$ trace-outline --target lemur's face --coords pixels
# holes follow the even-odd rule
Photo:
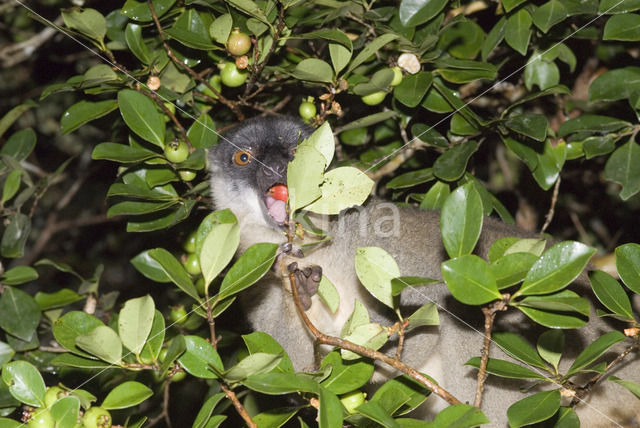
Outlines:
[[[268,222],[282,225],[286,218],[284,203],[278,195],[274,195],[274,186],[286,184],[287,165],[293,158],[297,144],[309,135],[312,131],[307,125],[293,118],[281,117],[268,117],[249,120],[241,123],[230,130],[210,152],[212,192],[217,208],[230,208],[235,212],[240,209],[240,204],[244,204],[244,211],[249,207],[258,208]],[[275,191],[282,190],[283,186],[277,186]]]

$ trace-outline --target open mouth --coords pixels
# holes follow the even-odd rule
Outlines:
[[[288,189],[286,185],[281,183],[277,183],[269,188],[265,196],[265,200],[264,201],[269,214],[278,225],[284,225],[287,218],[286,205],[288,198]]]

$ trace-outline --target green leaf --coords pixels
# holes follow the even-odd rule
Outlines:
[[[270,372],[276,367],[278,366],[282,359],[282,355],[276,354],[272,354],[261,352],[256,352],[244,358],[224,373],[224,379],[229,382],[238,382],[243,380],[252,375]]]
[[[365,173],[353,167],[338,167],[327,172],[324,176],[324,180],[321,186],[321,197],[305,207],[306,210],[316,213],[329,215],[334,214],[338,214],[343,210],[351,207],[355,205],[361,205],[369,196],[374,183]]]
[[[4,331],[25,341],[30,341],[35,332],[41,317],[41,312],[39,307],[33,297],[21,290],[13,287],[6,287],[0,297],[0,326]]]
[[[9,389],[9,391],[13,397],[25,404],[36,407],[40,407],[44,406],[44,397],[46,387],[42,376],[36,367],[30,363],[25,361],[12,361],[3,366],[2,371],[2,379]]]
[[[524,8],[519,10],[507,18],[505,28],[505,40],[509,46],[524,56],[527,52],[532,31],[531,26],[532,22],[532,18],[528,11]]]
[[[446,200],[450,194],[450,189],[448,184],[440,181],[438,181],[431,187],[425,195],[424,198],[420,204],[420,209],[425,210],[441,210]]]
[[[60,120],[60,131],[64,134],[70,133],[81,126],[90,121],[104,116],[119,107],[115,100],[108,100],[93,102],[83,100],[71,106],[71,107],[64,112]]]
[[[204,241],[200,253],[200,264],[206,287],[214,280],[227,265],[233,257],[238,247],[240,238],[240,228],[238,224],[227,223],[214,225]]]
[[[412,187],[416,185],[421,184],[434,180],[434,177],[432,168],[426,168],[418,170],[412,171],[399,175],[391,180],[385,186],[390,189],[400,189],[405,188]]]
[[[124,346],[130,350],[136,355],[139,355],[150,333],[153,322],[155,310],[155,305],[153,299],[148,295],[141,297],[128,300],[119,314],[118,321],[118,332]]]
[[[56,426],[62,428],[75,426],[79,418],[80,400],[77,396],[71,396],[63,397],[57,400],[50,408],[50,413],[57,422]]]
[[[411,132],[414,138],[418,138],[422,141],[439,147],[448,148],[450,144],[448,140],[437,131],[434,127],[419,123],[411,125]]]
[[[618,331],[610,331],[597,339],[581,352],[567,371],[566,376],[570,376],[580,371],[587,366],[592,363],[609,349],[610,347],[619,342],[625,340],[625,336]]]
[[[537,166],[532,170],[535,180],[542,189],[547,190],[551,188],[558,178],[563,165],[566,159],[566,154],[567,150],[566,143],[561,142],[553,146],[549,140],[546,140],[544,146],[544,150],[542,154],[537,154]]]
[[[133,266],[144,276],[156,282],[166,283],[172,280],[164,272],[161,265],[149,255],[149,250],[146,250],[133,257],[130,261]]]
[[[271,372],[250,376],[241,383],[252,390],[271,395],[279,395],[291,393],[303,392],[318,393],[319,389],[318,383],[307,377],[292,373],[285,373]]]
[[[10,286],[17,285],[32,281],[38,278],[38,274],[36,270],[29,266],[16,266],[4,272],[0,279],[3,285],[8,285]]]
[[[451,405],[439,412],[433,421],[433,426],[429,425],[428,428],[443,427],[452,427],[469,428],[479,426],[490,422],[488,418],[484,415],[480,409],[468,404],[459,404],[455,405]]]
[[[218,374],[225,369],[218,353],[212,345],[203,338],[196,336],[185,336],[186,350],[178,360],[179,364],[190,374],[196,377],[208,379],[214,379],[218,378]]]
[[[634,319],[630,301],[624,289],[612,276],[605,272],[598,270],[593,272],[589,275],[591,286],[596,296],[604,306],[614,313],[630,320]]]
[[[175,205],[179,202],[173,199],[172,201],[147,202],[147,201],[142,202],[136,201],[127,201],[116,203],[109,208],[107,212],[107,217],[109,218],[120,215],[142,215],[162,211]]]
[[[567,241],[556,244],[546,251],[534,265],[528,273],[522,286],[513,296],[513,299],[520,295],[533,295],[546,294],[563,289],[571,282],[575,279],[586,266],[589,260],[596,250],[578,242],[571,241]]]
[[[537,342],[537,350],[540,356],[546,361],[553,366],[557,374],[559,364],[565,344],[565,335],[563,331],[558,329],[551,329],[541,334]]]
[[[432,74],[428,72],[418,72],[416,74],[405,76],[400,84],[394,89],[393,94],[397,100],[408,107],[416,107],[421,102],[432,83],[433,79]]]
[[[72,311],[65,314],[54,322],[52,330],[56,341],[62,346],[70,351],[82,356],[89,357],[93,356],[85,352],[76,347],[75,341],[78,336],[87,334],[99,326],[105,325],[98,318],[81,311]]]
[[[265,24],[270,25],[269,21],[263,10],[259,7],[257,3],[251,0],[229,0],[228,3],[234,7],[257,19]]]
[[[533,22],[543,33],[547,33],[551,27],[561,22],[568,17],[567,9],[559,0],[551,0],[536,9],[532,16]]]
[[[192,428],[203,428],[208,427],[207,423],[211,417],[214,409],[217,405],[225,396],[225,392],[220,392],[210,396],[205,402],[200,409],[193,423]]]
[[[605,164],[604,174],[607,179],[613,181],[622,185],[622,189],[620,193],[620,198],[624,200],[628,199],[640,191],[640,173],[638,175],[636,165],[640,164],[640,147],[632,138],[629,141],[614,151]]]
[[[598,12],[604,14],[618,14],[630,12],[640,9],[640,5],[637,1],[633,0],[601,0],[599,3]]]
[[[355,85],[352,91],[357,95],[361,96],[368,95],[375,92],[387,90],[394,77],[394,71],[389,68],[384,68],[375,72],[369,81],[360,83]]]
[[[0,155],[5,155],[10,157],[19,162],[25,160],[31,153],[35,147],[36,143],[36,135],[33,129],[27,128],[14,133],[7,140],[0,149]],[[0,125],[2,122],[0,119]]]
[[[343,338],[345,340],[370,349],[376,350],[383,346],[387,342],[389,334],[386,328],[377,323],[370,323],[355,327],[351,333]],[[353,352],[342,349],[341,352],[342,358],[348,360],[353,360],[361,358],[361,356]]]
[[[318,286],[317,294],[330,311],[335,314],[338,309],[340,301],[340,296],[335,286],[327,277],[323,275]]]
[[[209,26],[209,35],[218,43],[222,44],[226,44],[233,26],[233,19],[230,13],[226,13],[216,18]]]
[[[640,15],[636,14],[621,14],[619,15],[615,15],[608,19],[604,27],[603,40],[634,41],[640,41]]]
[[[278,244],[264,243],[259,243],[253,245],[247,249],[233,265],[229,270],[223,279],[217,299],[221,300],[233,295],[243,290],[252,285],[268,272],[275,260],[278,248]]]
[[[80,357],[76,355],[69,353],[65,353],[58,355],[52,359],[51,364],[55,366],[66,367],[73,367],[85,369],[102,369],[109,368],[112,366],[105,362],[87,358]]]
[[[524,77],[525,85],[528,90],[532,90],[536,84],[542,92],[558,85],[560,78],[560,73],[557,65],[553,62],[543,60],[541,55],[535,52],[530,58],[525,67]]]
[[[350,60],[352,56],[352,50],[346,47],[341,44],[335,43],[329,43],[329,50],[332,63],[336,75],[346,67]]]
[[[298,146],[295,157],[289,164],[287,172],[287,181],[289,189],[290,204],[290,208],[292,212],[309,204],[320,197],[322,193],[320,186],[323,180],[323,174],[326,164],[326,159],[323,154],[310,145]]]
[[[342,426],[343,420],[343,408],[341,403],[337,396],[332,392],[321,386],[319,388],[319,395],[320,407],[318,411],[318,420],[320,428],[333,428]]]
[[[379,425],[387,428],[400,428],[400,425],[393,418],[390,413],[383,408],[380,404],[374,401],[366,401],[356,408],[357,412],[365,416],[378,424],[375,426]]]
[[[545,379],[545,376],[535,372],[527,368],[511,362],[492,358],[489,357],[486,370],[490,374],[505,378],[520,379]],[[476,368],[480,368],[481,358],[479,357],[475,357],[468,360],[465,364]]]
[[[601,137],[599,136],[589,137],[582,142],[584,154],[586,159],[590,159],[599,156],[611,153],[615,150],[615,139],[616,139],[614,135],[609,135]]]
[[[53,293],[47,293],[39,292],[35,294],[35,299],[42,311],[46,311],[54,308],[66,306],[70,304],[84,299],[84,298],[72,290],[64,288]]]
[[[333,351],[326,356],[322,361],[320,366],[321,370],[327,367],[331,367],[331,372],[329,376],[321,382],[321,385],[330,391],[336,394],[343,394],[357,389],[366,384],[373,374],[374,370],[374,366],[372,362],[365,359],[350,361],[343,360],[338,351]]]
[[[640,398],[640,384],[633,382],[621,379],[615,376],[610,376],[608,379],[621,385],[627,389],[631,392],[638,398]]]
[[[424,23],[432,19],[444,8],[447,3],[447,0],[402,0],[400,4],[398,12],[401,24],[405,27],[414,27]]]
[[[538,256],[528,253],[521,252],[508,254],[493,262],[490,266],[492,272],[495,276],[498,288],[502,289],[515,284],[523,280],[532,266],[538,260]]]
[[[358,278],[371,294],[378,300],[387,306],[393,309],[394,304],[391,287],[391,280],[400,276],[400,272],[396,262],[391,255],[384,250],[378,247],[361,247],[356,249],[355,262],[355,267]]]
[[[281,360],[275,370],[284,373],[294,373],[294,368],[292,362],[280,344],[274,339],[266,333],[262,332],[254,332],[243,336],[242,338],[250,354],[261,352],[272,354],[278,354],[281,356]]]
[[[416,408],[425,401],[430,392],[425,386],[403,374],[384,383],[375,393],[370,401],[380,405],[383,410],[390,414],[396,415],[405,414]]]
[[[534,348],[523,338],[515,333],[505,332],[495,332],[492,337],[493,341],[508,355],[529,365],[545,370],[547,370],[547,366],[542,360]]]
[[[1,204],[3,205],[9,200],[16,194],[20,187],[21,180],[22,174],[22,170],[17,169],[10,172],[4,182],[3,187],[2,193]]]
[[[588,114],[584,114],[569,120],[563,123],[558,130],[558,137],[565,137],[573,133],[583,132],[598,133],[596,134],[612,133],[631,126],[629,122],[613,117]]]
[[[122,383],[111,390],[105,398],[100,406],[108,410],[122,409],[135,406],[142,402],[153,395],[153,391],[146,386],[139,382],[133,381],[129,381]]]
[[[4,135],[7,130],[22,114],[37,105],[34,101],[28,99],[28,101],[13,108],[8,111],[0,120],[0,136]],[[33,129],[27,128],[29,129],[24,129],[13,134],[12,135],[9,140],[13,137],[18,134],[28,134],[33,137],[33,139],[35,144],[35,133]],[[0,151],[0,153],[5,154],[9,154],[5,152],[7,146],[9,145],[7,141]]]
[[[407,330],[408,331],[421,326],[432,326],[439,325],[440,322],[436,304],[431,302],[423,305],[407,318],[409,324]]]
[[[75,338],[75,343],[77,347],[113,365],[120,365],[122,357],[122,343],[116,332],[107,326],[102,325],[96,327],[87,334],[79,335]]]
[[[66,26],[77,31],[91,39],[98,41],[101,46],[107,29],[106,20],[102,14],[95,9],[87,8],[77,8],[63,9],[61,14]]]
[[[126,25],[124,34],[126,43],[129,49],[136,57],[140,61],[145,64],[150,64],[152,60],[149,50],[142,36],[142,26],[131,22]]]
[[[370,56],[375,54],[385,45],[399,37],[399,35],[391,33],[386,33],[367,43],[357,56],[351,62],[345,73],[348,74],[361,64],[368,60]],[[436,0],[442,2],[446,3],[446,0]]]
[[[354,307],[352,312],[347,320],[343,326],[340,335],[343,338],[353,333],[354,330],[359,326],[364,325],[370,323],[369,315],[367,309],[359,300],[355,299],[354,302]]]
[[[576,294],[567,290],[565,290],[555,295],[545,296],[530,296],[524,299],[520,305],[517,305],[518,309],[535,322],[546,327],[558,329],[579,328],[586,325],[587,317],[584,313],[589,311],[589,302],[585,299],[581,298]]]
[[[504,123],[506,127],[518,133],[534,139],[538,141],[543,141],[546,139],[548,126],[548,121],[545,115],[541,114],[521,114],[508,117]]]
[[[615,251],[616,259],[616,266],[621,279],[626,286],[636,294],[640,294],[640,245],[631,243],[619,246]]]
[[[156,310],[155,309],[151,329],[140,355],[141,361],[148,360],[157,361],[164,342],[166,328],[165,325],[164,317],[160,311]]]
[[[191,126],[187,131],[187,135],[192,144],[196,148],[212,148],[218,141],[218,134],[216,131],[216,125],[209,115],[207,113],[203,113]]]
[[[504,7],[505,12],[509,12],[512,10],[517,6],[526,1],[527,0],[502,0],[501,2],[503,7]]]
[[[441,268],[443,277],[448,288],[455,299],[463,303],[471,305],[481,305],[496,300],[500,300],[502,297],[498,290],[495,278],[486,262],[478,256],[469,254],[453,258],[442,263]]]
[[[0,252],[3,257],[12,258],[22,257],[24,254],[24,248],[31,229],[31,219],[26,215],[18,212],[15,216],[9,217],[10,221],[9,225],[5,228],[0,245]]]
[[[475,58],[481,49],[485,36],[483,29],[475,22],[471,20],[458,20],[444,26],[437,44],[437,48],[446,51],[455,58],[470,60]],[[456,71],[450,70],[447,80],[460,82],[473,80],[472,74],[474,74],[469,68],[463,67],[468,69],[464,71],[460,70],[457,73],[459,77],[455,77]],[[495,73],[495,69],[492,65],[486,64],[487,67],[480,69],[475,68],[475,74],[482,79],[491,79],[490,75]],[[441,58],[437,62],[448,61],[457,61],[452,58]]]
[[[172,27],[165,30],[165,33],[182,44],[193,49],[208,50],[214,49],[215,45],[211,43],[208,26],[204,22],[198,11],[194,8],[186,8],[174,23]]]
[[[465,172],[469,159],[478,150],[478,143],[474,141],[468,141],[450,148],[437,158],[433,166],[433,172],[435,176],[444,181],[454,181],[460,178]]]
[[[174,256],[164,249],[160,248],[156,248],[148,251],[149,256],[159,264],[167,277],[171,279],[181,290],[198,301],[200,300],[198,293],[189,276],[180,262],[173,257]]]
[[[494,49],[499,45],[504,38],[505,29],[506,25],[506,19],[503,15],[493,27],[487,35],[482,45],[481,52],[481,60],[486,61],[489,56]]]
[[[96,160],[108,160],[125,163],[135,163],[161,156],[160,154],[143,148],[133,147],[115,143],[100,143],[93,149],[92,158]]]
[[[334,75],[332,67],[324,61],[314,58],[309,58],[301,61],[297,64],[293,74],[297,79],[306,81],[315,82],[331,83],[334,79]]]
[[[480,196],[472,183],[457,188],[446,200],[442,209],[440,222],[443,244],[450,258],[471,254],[479,238],[482,227],[483,219],[483,213],[482,202]]]
[[[143,139],[152,143],[161,148],[164,148],[165,126],[161,113],[158,112],[154,103],[151,99],[139,92],[127,89],[124,89],[118,92],[118,105],[122,116],[125,122],[130,129]]]
[[[598,76],[591,84],[589,88],[589,101],[613,101],[628,98],[634,92],[640,89],[640,67],[626,67],[608,71]]]
[[[546,391],[532,395],[515,403],[508,408],[507,415],[510,427],[515,428],[547,420],[553,416],[558,410],[560,406],[561,395],[559,390],[554,390],[550,391]]]
[[[121,10],[121,13],[133,20],[137,21],[146,22],[152,21],[152,17],[149,6],[146,1],[127,0]],[[176,0],[153,0],[152,2],[157,16],[160,18],[172,7]]]

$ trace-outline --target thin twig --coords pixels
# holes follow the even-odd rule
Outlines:
[[[166,52],[176,66],[186,71],[198,82],[202,83],[218,97],[218,100],[231,109],[239,120],[244,120],[244,115],[240,109],[238,103],[230,100],[225,97],[217,90],[204,78],[197,73],[190,67],[185,64],[176,57],[168,43],[152,2],[151,0],[147,0],[147,4],[150,10],[154,23],[162,41]]]
[[[301,318],[306,326],[316,338],[319,343],[338,347],[384,363],[404,373],[428,388],[435,394],[439,396],[452,405],[461,403],[458,399],[430,379],[413,368],[403,363],[397,359],[377,351],[371,349],[337,337],[327,335],[318,330],[309,319],[306,314],[299,299],[295,277],[295,273],[291,272],[289,275],[294,302]]]
[[[239,400],[235,393],[227,386],[223,383],[220,383],[220,387],[227,397],[232,402],[238,413],[244,420],[249,428],[257,428],[257,424],[251,419],[251,417],[246,410]]]
[[[481,308],[485,318],[484,323],[484,336],[483,347],[481,353],[481,362],[477,376],[477,385],[474,406],[480,409],[481,405],[484,386],[487,376],[487,372],[486,372],[490,351],[491,338],[493,326],[497,312],[506,310],[508,301],[510,296],[505,293],[502,300]]]
[[[555,206],[557,201],[559,190],[561,179],[559,175],[555,184],[550,208],[546,216],[545,222],[541,229],[540,234],[543,234],[551,222],[553,218],[555,210]]]
[[[17,64],[26,60],[36,53],[38,48],[50,39],[57,34],[57,28],[53,27],[47,27],[23,42],[12,44],[0,49],[0,61],[2,61],[3,68],[9,68],[14,66]],[[61,15],[52,23],[58,28],[63,22]]]

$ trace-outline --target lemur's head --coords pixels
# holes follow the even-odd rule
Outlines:
[[[273,197],[274,186],[286,184],[287,163],[292,160],[298,143],[309,136],[313,129],[295,118],[278,116],[256,118],[244,121],[229,130],[209,154],[211,169],[211,190],[216,209],[230,208],[240,220],[245,219],[254,223],[263,221],[267,226],[278,227],[284,223],[286,216],[283,201]],[[276,191],[283,187],[275,187]]]

